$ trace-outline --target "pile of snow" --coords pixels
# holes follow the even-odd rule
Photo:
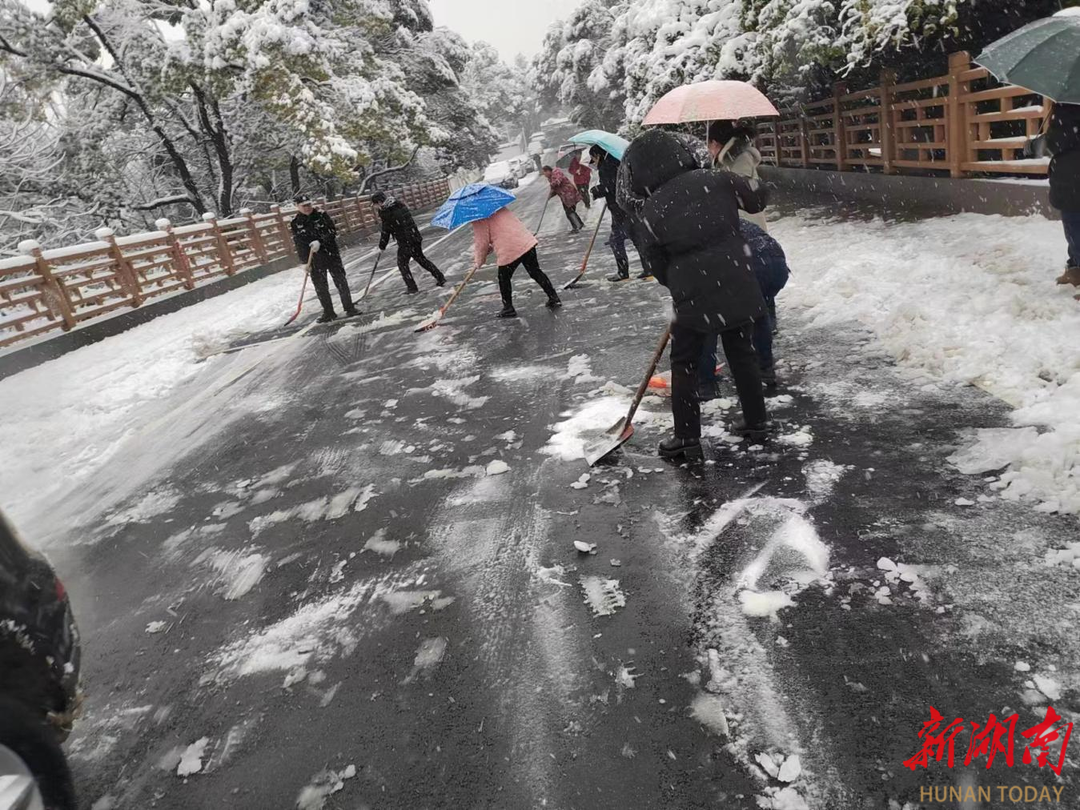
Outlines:
[[[296,306],[297,275],[286,271],[156,319],[131,330],[68,354],[0,381],[0,399],[4,404],[4,417],[0,424],[0,445],[6,450],[0,472],[1,505],[15,523],[28,528],[58,501],[59,490],[69,487],[74,493],[108,462],[127,441],[139,441],[138,428],[157,416],[153,406],[169,397],[179,386],[234,362],[235,356],[219,357],[201,364],[193,346],[222,348],[235,336],[281,327],[282,315]],[[177,453],[185,446],[178,441]]]
[[[902,365],[920,369],[938,379],[961,384],[976,384],[1014,406],[1013,423],[1026,431],[1006,440],[1001,432],[980,434],[977,445],[961,458],[967,470],[1008,468],[998,482],[1003,498],[1036,500],[1045,511],[1080,512],[1080,477],[1076,473],[1080,450],[1080,360],[1074,348],[1080,343],[1080,321],[1071,288],[1064,290],[1053,284],[1066,254],[1061,224],[1036,215],[1024,218],[966,214],[909,223],[863,222],[819,223],[797,216],[778,221],[772,233],[783,243],[794,273],[784,303],[804,308],[812,325],[831,331],[855,319],[874,332]]]

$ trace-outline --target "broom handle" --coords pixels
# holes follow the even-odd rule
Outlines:
[[[626,425],[631,424],[638,408],[648,388],[649,383],[663,355],[671,336],[671,324],[669,323],[663,332],[645,375],[635,395],[625,420]]]
[[[546,214],[546,211],[550,202],[551,196],[549,196],[546,201],[539,221],[536,229],[534,233],[534,236],[538,235],[542,226],[543,221]]]
[[[581,273],[584,274],[598,235],[602,223],[607,210],[607,202],[605,200],[596,226],[586,253],[581,266]]]
[[[361,299],[362,300],[366,299],[369,292],[384,251],[380,250],[378,254],[372,271]]]
[[[454,290],[451,296],[447,301],[440,309],[440,316],[445,313],[450,306],[457,298],[461,293],[466,285],[477,271],[479,267],[473,266],[466,275],[461,282]]]
[[[300,293],[297,309],[290,319],[286,322],[285,326],[287,326],[296,320],[301,313],[308,279],[310,274],[311,264],[316,251],[309,250],[309,256],[305,266],[305,272]]]

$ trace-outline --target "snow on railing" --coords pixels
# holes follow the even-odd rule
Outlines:
[[[760,125],[758,143],[764,162],[781,167],[830,168],[842,171],[879,169],[885,174],[947,170],[953,178],[985,173],[1046,176],[1048,161],[1023,158],[1025,145],[1040,132],[1051,103],[1025,88],[998,84],[985,68],[974,67],[968,52],[950,54],[948,75],[899,84],[890,70],[882,73],[880,86],[850,93],[843,83],[834,86],[833,97],[781,112],[779,120]]]
[[[0,348],[58,330],[67,331],[120,309],[140,306],[145,302],[161,296],[191,290],[200,285],[296,255],[288,223],[296,208],[272,206],[269,213],[256,214],[245,208],[236,216],[219,220],[213,212],[203,216],[202,221],[175,227],[166,218],[155,221],[157,230],[118,237],[107,227],[95,232],[96,242],[45,250],[31,239],[19,244],[20,256],[0,259]],[[367,196],[315,202],[335,220],[339,234],[368,233],[375,229],[378,218]],[[450,194],[446,178],[394,189],[393,194],[413,208],[431,207]]]

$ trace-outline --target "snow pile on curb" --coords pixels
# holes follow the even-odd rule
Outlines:
[[[1037,500],[1044,511],[1080,512],[1080,477],[1076,473],[1080,450],[1080,361],[1074,348],[1080,343],[1080,323],[1072,288],[1060,289],[1054,285],[1066,252],[1061,225],[1039,216],[1009,217],[966,214],[911,223],[833,222],[819,225],[799,216],[778,221],[773,232],[786,249],[794,275],[784,303],[804,308],[812,326],[831,329],[856,319],[874,332],[900,363],[953,383],[976,384],[1014,406],[1013,424],[1041,430],[1031,441],[1019,441],[1001,448],[994,433],[980,436],[978,453],[996,456],[1001,468],[1008,467],[999,482],[1003,498]]]

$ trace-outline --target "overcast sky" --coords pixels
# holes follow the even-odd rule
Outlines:
[[[510,62],[518,52],[531,57],[539,51],[548,26],[557,19],[566,18],[581,0],[429,0],[436,24],[452,29],[469,41],[483,40],[496,47],[505,61]]]

